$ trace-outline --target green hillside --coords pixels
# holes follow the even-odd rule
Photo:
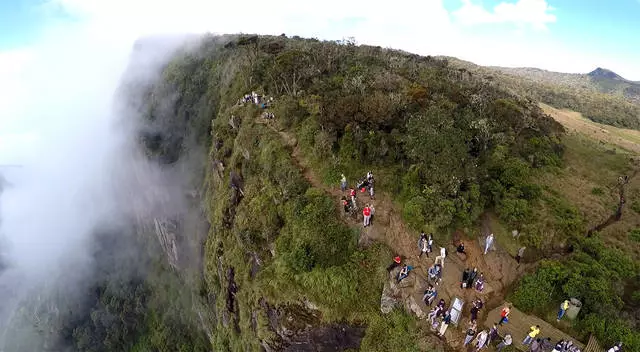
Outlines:
[[[586,117],[594,121],[619,127],[640,129],[640,83],[627,80],[608,70],[599,68],[587,74],[574,74],[554,72],[533,68],[484,67],[453,58],[447,58],[452,65],[476,73],[481,77],[509,89],[515,93],[556,107],[570,109],[580,112]]]
[[[229,315],[228,321],[220,319],[215,344],[220,350],[252,350],[265,343],[275,348],[287,343],[270,317],[272,309],[294,306],[299,315],[292,318],[303,323],[312,315],[314,324],[334,324],[341,322],[366,328],[361,348],[368,351],[395,349],[416,350],[420,339],[414,324],[403,315],[388,317],[379,313],[380,293],[384,281],[383,268],[392,256],[387,243],[365,248],[357,247],[359,228],[340,219],[335,206],[338,200],[311,186],[279,134],[257,122],[261,111],[251,104],[237,105],[238,98],[254,90],[274,97],[275,129],[294,135],[311,171],[325,183],[336,185],[341,172],[351,180],[375,168],[380,191],[388,192],[404,205],[404,220],[416,230],[427,225],[445,235],[450,228],[472,226],[485,208],[496,207],[503,218],[517,221],[529,212],[530,203],[539,197],[539,191],[526,176],[537,168],[559,164],[559,126],[536,107],[505,92],[462,79],[442,61],[379,48],[278,37],[241,37],[222,44],[207,38],[199,51],[175,60],[165,71],[166,80],[180,92],[178,111],[189,112],[195,104],[205,102],[216,112],[192,115],[212,124],[212,147],[209,159],[218,171],[208,176],[209,214],[212,227],[206,244],[205,271],[206,291],[214,294],[217,310]],[[238,175],[244,196],[230,187],[230,173]],[[235,300],[227,298],[230,284],[239,287]],[[305,298],[318,308],[317,314],[304,308]],[[401,322],[406,328],[391,328]],[[233,282],[228,271],[234,270]]]
[[[167,263],[152,227],[120,246],[134,249],[136,261],[144,261],[143,271],[127,273],[127,259],[95,254],[104,270],[87,292],[84,305],[48,324],[76,351],[441,351],[459,349],[471,303],[465,306],[463,324],[448,330],[444,339],[436,338],[421,315],[429,311],[420,301],[426,271],[435,256],[419,258],[417,243],[420,230],[434,233],[436,252],[441,245],[449,250],[440,297],[461,296],[458,279],[464,265],[478,265],[487,275],[487,293],[465,293],[465,299],[481,297],[491,310],[509,299],[522,311],[539,316],[583,342],[592,333],[607,346],[622,340],[627,351],[640,351],[640,322],[639,267],[640,181],[635,177],[638,166],[630,153],[566,130],[527,96],[516,94],[539,84],[506,75],[492,80],[470,74],[448,60],[375,47],[281,36],[207,36],[173,56],[156,81],[129,85],[126,95],[147,127],[139,137],[149,159],[168,167],[190,160],[190,184],[196,186],[186,218],[176,220],[177,250],[189,259],[189,265]],[[370,170],[375,176],[375,200],[358,191],[357,205],[375,204],[372,226],[363,228],[360,212],[344,213],[339,186],[342,173],[351,187]],[[577,321],[554,321],[559,301],[574,296],[584,303]],[[397,253],[415,268],[406,282],[396,285],[385,269]],[[496,232],[496,251],[483,256],[477,239],[488,231]],[[456,257],[454,244],[461,238],[467,244],[469,260],[466,264]],[[521,266],[512,258],[520,246],[528,247]],[[619,208],[621,216],[610,224],[594,229]],[[616,186],[619,175],[630,175],[628,184]],[[623,126],[633,126],[629,116],[618,115]],[[262,96],[261,104],[252,103],[252,91]],[[618,206],[620,189],[625,192],[626,204]],[[563,90],[547,95],[563,101]],[[395,303],[383,314],[386,297]],[[604,112],[613,107],[593,101]],[[511,237],[512,228],[521,231],[517,239]]]

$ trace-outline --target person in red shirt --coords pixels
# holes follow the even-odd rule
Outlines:
[[[393,262],[388,268],[387,266],[387,271],[390,271],[394,269],[399,266],[400,266],[402,258],[398,255],[396,255],[393,260]]]
[[[501,311],[500,320],[498,323],[499,326],[504,325],[502,324],[508,321],[508,316],[510,312],[510,308],[509,306],[505,306]]]
[[[363,208],[364,223],[364,227],[367,227],[369,224],[370,226],[371,210],[368,204]]]

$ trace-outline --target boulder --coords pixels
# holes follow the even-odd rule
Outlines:
[[[385,283],[381,296],[381,311],[383,314],[387,314],[391,312],[396,305],[400,302],[398,301],[399,291],[396,286],[390,282]]]
[[[425,313],[415,299],[414,296],[409,296],[405,301],[405,306],[406,308],[409,312],[413,312],[418,318],[419,319],[424,319],[427,317],[427,313]]]
[[[400,288],[405,288],[412,287],[415,285],[416,279],[415,273],[410,273],[408,277],[405,278],[399,283],[396,285]]]

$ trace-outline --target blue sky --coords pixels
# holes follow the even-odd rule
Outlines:
[[[42,14],[34,6],[34,1],[6,0],[0,2],[0,50],[7,50],[26,45],[34,41],[37,37],[38,31],[42,29],[40,24],[44,21]]]
[[[640,0],[429,0],[396,2],[378,1],[327,1],[323,8],[341,10],[324,13],[313,5],[291,0],[273,0],[269,3],[281,13],[281,21],[251,20],[246,13],[237,14],[235,5],[213,0],[12,0],[2,0],[0,4],[0,53],[34,45],[51,27],[71,22],[73,18],[88,22],[119,23],[121,19],[135,25],[137,31],[146,26],[164,31],[190,29],[195,30],[261,32],[297,34],[338,39],[344,36],[354,35],[358,41],[400,48],[426,54],[443,54],[461,57],[482,64],[513,66],[534,66],[559,71],[585,72],[597,66],[607,67],[631,79],[640,80],[640,42]],[[438,23],[442,30],[435,36],[427,31],[433,28],[421,22]],[[497,8],[506,5],[518,5],[509,10],[502,11]],[[427,33],[422,44],[417,38],[422,33]],[[122,25],[117,30],[127,31],[129,27]],[[458,16],[467,9],[468,16]]]

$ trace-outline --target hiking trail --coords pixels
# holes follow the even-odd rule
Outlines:
[[[467,256],[466,261],[457,255],[453,241],[443,241],[435,235],[433,251],[428,257],[419,258],[418,241],[419,233],[407,228],[401,217],[401,212],[386,192],[376,191],[375,200],[370,200],[368,194],[358,193],[357,200],[360,204],[369,203],[375,207],[375,213],[369,228],[363,228],[360,214],[357,221],[347,215],[342,216],[347,225],[360,227],[360,244],[372,240],[384,243],[395,253],[402,256],[404,262],[415,267],[410,275],[399,284],[395,285],[395,277],[390,277],[391,285],[396,287],[400,297],[395,297],[399,306],[403,304],[421,319],[425,319],[430,309],[422,300],[423,291],[428,287],[427,271],[438,254],[440,246],[444,246],[448,251],[443,269],[442,282],[434,287],[439,291],[436,301],[443,297],[449,306],[452,298],[457,296],[465,301],[463,317],[460,321],[460,325],[464,330],[464,325],[469,319],[469,311],[473,300],[482,299],[485,304],[479,315],[479,321],[483,320],[485,315],[491,308],[502,304],[505,287],[510,285],[524,273],[524,266],[518,266],[513,258],[504,250],[497,248],[484,255],[480,243],[491,230],[488,225],[484,223],[480,239],[469,239],[463,234]],[[332,187],[324,184],[310,166],[294,135],[288,131],[279,130],[269,121],[257,116],[256,122],[266,126],[280,135],[285,144],[290,148],[293,161],[299,168],[305,179],[314,187],[320,189],[329,194],[336,200],[336,207],[339,214],[344,214],[339,199],[348,193],[341,191],[338,185]],[[460,283],[463,269],[477,267],[479,273],[485,273],[485,289],[480,293],[473,288],[461,289]],[[462,339],[455,329],[449,329],[445,335],[450,344],[462,343]]]

